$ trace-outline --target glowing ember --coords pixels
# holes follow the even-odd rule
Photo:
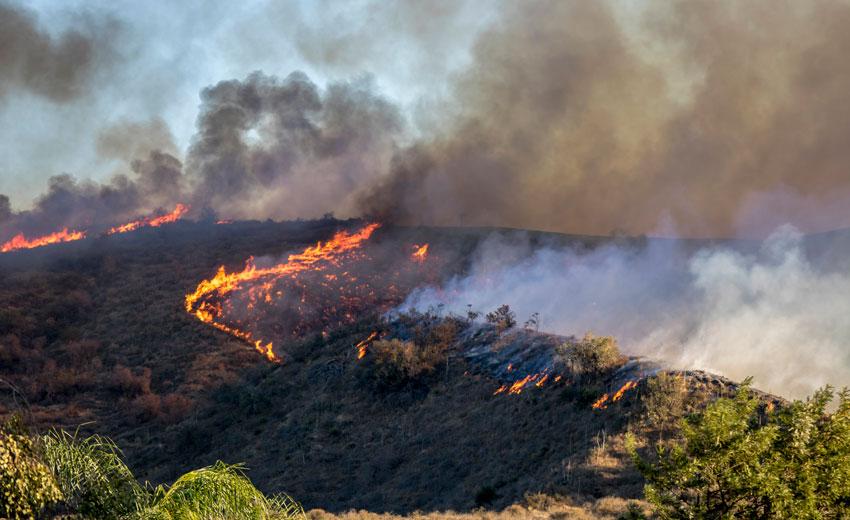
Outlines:
[[[368,338],[360,342],[354,347],[358,349],[358,359],[362,359],[366,354],[366,350],[370,342],[377,336],[377,332],[373,332]]]
[[[22,232],[9,241],[4,244],[0,248],[0,252],[7,252],[20,249],[28,249],[43,246],[48,244],[78,240],[86,237],[86,231],[74,231],[68,232],[67,228],[47,236],[26,240]]]
[[[421,264],[425,260],[428,247],[427,243],[420,247],[417,245],[413,246],[416,250],[413,254],[413,259]]]
[[[173,212],[153,219],[145,217],[145,218],[110,229],[106,234],[123,233],[147,226],[156,227],[160,226],[164,224],[177,221],[187,213],[190,206],[188,205],[184,207],[182,204],[178,204]]]
[[[225,220],[220,220],[215,223],[219,225],[225,224],[229,224],[232,223],[232,219],[223,219]]]

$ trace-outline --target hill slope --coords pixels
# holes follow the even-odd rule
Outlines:
[[[660,366],[631,362],[625,369],[578,377],[564,372],[560,381],[528,386],[519,394],[495,393],[506,384],[556,364],[555,347],[575,340],[514,330],[500,331],[452,319],[458,329],[444,352],[445,364],[395,386],[384,384],[373,352],[359,360],[357,344],[375,332],[404,341],[412,341],[416,327],[445,323],[445,316],[389,321],[371,316],[326,334],[290,340],[284,347],[286,364],[273,364],[246,343],[196,320],[183,309],[183,298],[221,265],[239,270],[249,255],[279,257],[329,237],[346,222],[323,221],[299,223],[246,222],[223,226],[183,222],[161,228],[1,255],[0,371],[28,397],[38,426],[82,427],[83,432],[110,434],[123,449],[136,475],[159,483],[217,459],[247,463],[255,483],[266,492],[286,491],[310,506],[336,511],[352,508],[402,512],[418,509],[469,509],[483,504],[501,508],[532,492],[544,491],[579,496],[639,496],[642,482],[622,451],[622,433],[633,429],[649,438],[661,433],[641,417],[640,386],[603,410],[590,405],[623,384],[659,370]],[[493,232],[511,234],[509,229],[384,229],[383,239],[427,241],[444,260],[443,276],[463,272],[478,242]],[[734,383],[703,374],[688,373],[691,408],[730,390]],[[610,239],[531,233],[530,241],[567,243],[589,248]]]

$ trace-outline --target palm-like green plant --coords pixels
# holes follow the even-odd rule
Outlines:
[[[52,470],[64,498],[64,503],[67,508],[86,517],[108,519],[114,519],[131,517],[147,503],[147,493],[139,484],[121,458],[121,452],[109,438],[96,435],[85,437],[58,430],[53,430],[40,438],[43,462]]]
[[[304,512],[300,505],[285,494],[270,498],[265,497],[250,481],[243,473],[244,467],[240,465],[228,465],[220,461],[214,465],[190,472],[182,476],[169,488],[159,486],[153,491],[152,504],[147,510],[140,512],[143,518],[153,520],[170,520],[185,519],[189,520],[240,519],[252,520],[281,519],[289,520],[304,518]]]

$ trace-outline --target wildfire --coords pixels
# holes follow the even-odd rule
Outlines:
[[[515,395],[521,393],[523,389],[533,384],[536,387],[540,387],[550,378],[549,369],[542,372],[527,375],[523,378],[512,383],[505,383],[492,394],[497,395],[506,391],[510,394]],[[509,363],[508,371],[512,371],[512,365]],[[561,376],[559,376],[554,379],[556,381],[560,380]]]
[[[637,387],[637,384],[644,378],[640,378],[636,380],[626,382],[611,398],[610,403],[613,403],[621,399],[626,391]],[[606,403],[610,395],[607,392],[592,405],[592,409],[606,409],[608,405]]]
[[[147,226],[157,227],[167,223],[174,222],[180,219],[188,212],[190,205],[183,206],[182,204],[178,204],[173,212],[153,219],[146,217],[136,221],[132,222],[110,229],[106,234],[123,233]]]
[[[414,261],[415,261],[421,264],[425,259],[427,254],[428,245],[427,243],[420,247],[417,244],[412,247],[417,250],[412,254]]]
[[[86,231],[74,231],[68,232],[67,227],[61,231],[45,236],[28,240],[24,236],[22,232],[7,242],[0,247],[0,252],[7,252],[20,249],[27,249],[55,243],[72,241],[81,239],[86,236]]]
[[[262,345],[269,339],[328,330],[354,321],[362,312],[387,310],[401,303],[408,290],[421,282],[420,262],[400,261],[398,256],[386,255],[376,259],[370,257],[363,245],[381,225],[373,222],[354,233],[340,231],[327,242],[306,248],[303,252],[289,255],[286,262],[268,267],[258,267],[250,257],[243,270],[228,273],[223,265],[213,278],[201,282],[193,293],[186,296],[185,309],[202,321],[256,344],[257,338],[263,338]],[[376,333],[355,346],[361,359]],[[272,349],[263,347],[262,352],[270,357]]]
[[[378,332],[373,332],[368,338],[360,342],[354,347],[358,349],[358,359],[362,359],[366,354],[366,350],[370,342],[377,336]]]

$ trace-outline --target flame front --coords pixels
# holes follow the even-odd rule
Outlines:
[[[106,234],[123,233],[147,226],[158,227],[164,224],[177,221],[185,215],[188,211],[190,206],[186,204],[185,208],[182,204],[178,204],[173,212],[153,219],[146,217],[136,221],[132,222],[110,229]]]
[[[86,236],[86,231],[74,231],[68,232],[67,227],[61,231],[45,236],[28,240],[24,236],[21,232],[11,240],[7,242],[0,248],[0,252],[7,252],[20,249],[26,249],[38,247],[54,243],[73,241],[81,239]]]
[[[626,391],[636,388],[638,384],[643,378],[639,378],[639,379],[627,382],[612,396],[607,393],[605,394],[592,405],[592,409],[606,409],[608,405],[606,403],[611,396],[610,403],[614,403],[621,399]]]
[[[362,246],[381,225],[373,222],[355,233],[339,232],[328,241],[306,249],[301,253],[289,255],[286,262],[269,267],[258,267],[250,257],[243,271],[228,273],[223,265],[213,278],[201,282],[193,293],[186,296],[185,309],[202,321],[250,342],[260,351],[275,362],[269,339],[299,335],[313,331],[325,331],[354,321],[359,313],[386,310],[402,302],[404,296],[405,276],[411,276],[410,268],[398,267],[398,256],[388,260],[396,263],[391,267],[380,263],[367,256]],[[375,339],[376,333],[356,345],[359,357],[363,357],[370,342]],[[405,265],[420,264],[406,259]]]

